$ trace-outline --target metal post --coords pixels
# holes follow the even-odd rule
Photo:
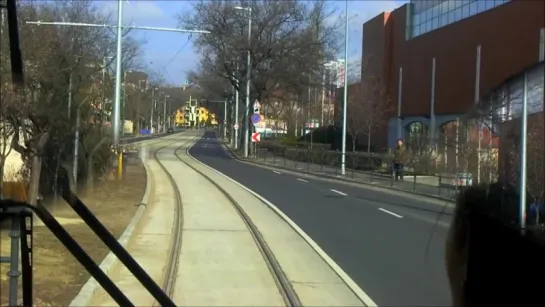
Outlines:
[[[154,96],[155,92],[155,88],[152,88],[151,106],[150,123],[150,134],[153,134],[153,120],[155,104],[155,98]]]
[[[224,130],[223,128],[224,136],[224,140],[228,139],[227,138],[227,99],[225,99],[224,104],[224,124],[223,122]]]
[[[402,136],[402,121],[401,117],[402,99],[402,91],[403,73],[403,69],[401,66],[399,69],[398,95],[397,100],[398,98],[397,105],[397,135],[398,139],[403,137]]]
[[[474,100],[475,104],[478,104],[480,97],[480,83],[481,49],[481,45],[477,45],[476,58],[475,79],[475,83]],[[478,135],[477,161],[477,183],[481,183],[481,155],[482,129],[482,125],[479,120],[477,123]]]
[[[78,178],[77,176],[78,172],[78,167],[79,139],[80,133],[79,135],[80,123],[80,108],[81,104],[77,107],[76,114],[76,124],[74,142],[74,149],[73,166],[74,192],[78,191],[77,190],[77,186]]]
[[[520,156],[520,181],[519,179],[520,189],[519,194],[520,199],[519,203],[520,209],[520,225],[522,230],[524,230],[526,226],[526,186],[527,162],[526,158],[527,146],[527,118],[528,88],[528,79],[527,72],[524,73],[523,94],[523,100],[521,118],[521,133]]]
[[[113,123],[112,123],[114,138],[114,147],[119,146],[120,132],[120,106],[121,84],[121,75],[122,53],[122,26],[123,0],[118,0],[118,11],[117,34],[117,40],[116,63],[116,75],[115,94],[115,98],[113,112]]]
[[[238,79],[239,81],[238,74],[239,65],[238,67],[238,62],[237,60],[236,66],[237,72],[237,76],[236,80],[237,88],[235,94],[235,122],[238,126],[239,122],[239,113],[238,115],[239,109],[239,86]],[[235,129],[235,149],[238,149],[239,147],[239,140],[238,133],[240,128],[241,127],[238,127],[239,129]]]
[[[348,28],[349,30],[348,15],[348,0],[345,1],[346,5],[345,28],[345,52],[344,75],[344,86],[343,109],[342,134],[341,162],[341,174],[345,175],[346,151],[346,144],[347,122],[347,83],[348,61],[348,44],[349,40],[348,35],[349,35]]]
[[[430,149],[434,150],[435,146],[435,131],[436,133],[435,125],[436,127],[435,118],[435,94],[436,72],[436,59],[435,56],[432,60],[431,84],[431,88],[430,111],[430,127],[429,131],[430,131],[429,139],[430,145]]]
[[[166,111],[167,99],[168,95],[165,94],[164,98],[164,102],[163,119],[163,132],[166,132]]]
[[[326,71],[324,68],[322,79],[322,86],[321,105],[321,127],[325,126],[324,125],[324,111],[325,93],[325,77]]]
[[[100,111],[101,111],[100,117],[101,127],[101,133],[103,132],[104,118],[106,101],[105,88],[105,84],[106,64],[106,57],[103,57],[102,72],[102,98]]]
[[[244,152],[244,157],[248,159],[249,135],[249,120],[250,98],[250,93],[251,71],[250,45],[251,43],[251,12],[252,14],[251,8],[248,8],[248,40],[247,63],[247,70],[246,95],[245,118],[245,123],[244,125],[245,129]]]

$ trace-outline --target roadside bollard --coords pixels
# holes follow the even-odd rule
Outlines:
[[[394,185],[395,175],[395,171],[392,163],[391,168],[391,187],[395,186]]]
[[[283,158],[284,162],[284,167],[286,167],[287,163],[286,158],[287,160],[287,145],[284,149],[284,160]]]
[[[355,167],[356,167],[355,160],[355,158],[356,160],[355,155],[352,154],[351,157],[352,155],[352,171],[351,178],[354,179]]]
[[[438,182],[438,195],[441,195],[442,189],[442,179],[441,175],[439,175]]]
[[[267,148],[264,149],[263,158],[263,162],[266,163],[267,156],[268,150]]]
[[[416,191],[416,183],[417,177],[416,172],[413,171],[413,191]]]
[[[373,181],[374,162],[373,158],[373,154],[372,152],[369,160],[369,172],[370,170],[369,182],[372,183]]]
[[[295,158],[295,163],[294,168],[297,169],[298,159],[298,145],[296,145]]]
[[[324,173],[323,172],[323,164],[324,160],[323,162],[324,159],[323,148],[321,148],[320,155],[320,172]]]
[[[273,155],[273,165],[276,165],[276,150],[273,149],[272,153]]]
[[[310,165],[310,161],[311,153],[310,146],[308,147],[307,156],[307,174],[309,171]]]

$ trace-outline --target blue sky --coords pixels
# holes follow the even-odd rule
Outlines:
[[[133,36],[145,42],[142,58],[142,62],[154,67],[154,70],[162,72],[168,82],[174,85],[182,85],[185,79],[186,72],[197,67],[200,57],[194,52],[191,42],[187,42],[190,35],[181,33],[148,31],[139,31]],[[140,26],[167,27],[177,27],[177,14],[191,9],[191,1],[141,1],[133,0],[124,3],[124,24],[132,24]],[[364,1],[349,1],[349,63],[360,60],[362,50],[362,24],[371,18],[384,11],[390,11],[409,1],[406,0],[386,0],[376,1],[366,0]],[[99,7],[113,16],[112,21],[117,21],[117,1],[96,1]],[[331,6],[336,7],[339,14],[344,14],[345,8],[345,1],[327,1]]]

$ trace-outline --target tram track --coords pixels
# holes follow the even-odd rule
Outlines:
[[[171,142],[155,150],[153,154],[154,159],[155,159],[167,176],[174,191],[176,202],[176,207],[173,225],[173,230],[171,238],[171,242],[169,248],[169,253],[162,284],[162,289],[168,296],[172,298],[179,265],[179,257],[181,252],[183,221],[183,206],[180,191],[172,175],[160,160],[157,155],[160,151],[179,141],[178,139],[173,139]],[[174,154],[181,148],[192,142],[194,142],[197,137],[193,137],[174,149]],[[155,300],[152,306],[160,306]]]
[[[271,274],[284,301],[285,305],[291,307],[302,306],[301,302],[289,279],[282,269],[274,254],[261,233],[258,228],[244,210],[242,206],[237,202],[231,194],[209,176],[190,163],[182,159],[178,153],[188,142],[186,142],[175,150],[175,155],[178,160],[196,172],[208,181],[222,194],[227,198],[237,212],[249,231]],[[187,153],[191,147],[185,149],[185,153],[190,159],[194,159]],[[197,137],[191,141],[195,142],[202,138]],[[256,198],[259,202],[263,203],[261,199]]]

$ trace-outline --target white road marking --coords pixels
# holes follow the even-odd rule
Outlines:
[[[403,216],[397,214],[382,208],[379,208],[379,210],[386,213],[396,217],[399,218],[403,218]]]
[[[276,171],[272,171],[277,174],[281,174],[283,173]]]
[[[347,196],[347,194],[340,191],[334,189],[330,189],[330,191],[331,191],[344,196]]]
[[[300,178],[297,178],[298,181],[304,182],[308,183],[308,181]]]

